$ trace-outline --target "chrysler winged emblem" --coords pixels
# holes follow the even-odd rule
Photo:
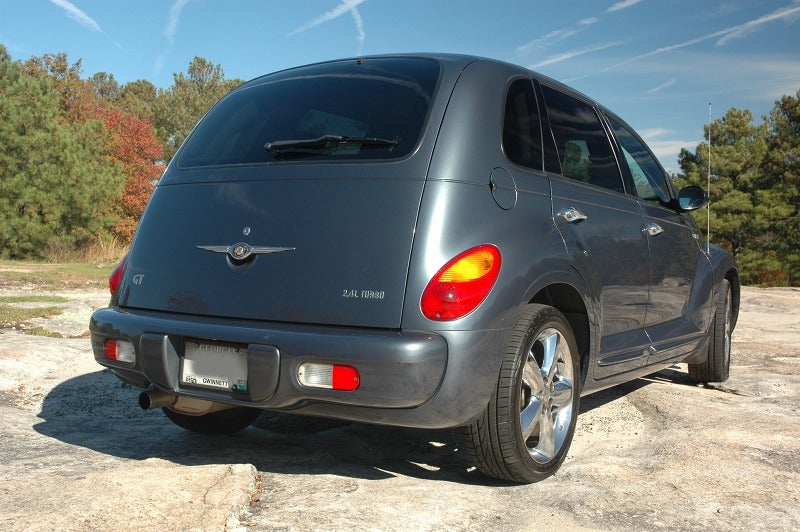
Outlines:
[[[252,255],[278,253],[289,251],[293,251],[297,248],[291,247],[280,247],[252,246],[243,242],[238,242],[231,245],[201,245],[195,246],[200,249],[217,253],[223,253],[227,254],[233,259],[239,261],[244,260]]]

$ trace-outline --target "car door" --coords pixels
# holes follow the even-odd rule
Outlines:
[[[648,363],[653,364],[681,357],[696,347],[708,325],[711,311],[710,300],[710,264],[703,252],[701,235],[689,213],[679,211],[672,200],[666,174],[641,139],[623,122],[615,117],[607,115],[608,121],[617,139],[643,213],[650,257],[650,277],[649,302],[644,327],[652,342]]]
[[[542,83],[540,87],[547,110],[547,116],[552,136],[545,144],[547,167],[551,172],[551,190],[554,216],[573,263],[585,280],[598,304],[599,315],[592,317],[600,330],[599,348],[593,372],[594,379],[603,379],[639,368],[646,363],[649,340],[644,332],[650,275],[647,238],[643,232],[643,217],[637,199],[626,192],[608,136],[593,105]]]

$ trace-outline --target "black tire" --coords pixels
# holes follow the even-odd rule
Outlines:
[[[205,434],[233,434],[241,431],[254,422],[260,415],[262,411],[255,408],[237,407],[197,416],[183,414],[167,407],[161,408],[168,418],[177,425],[189,431]]]
[[[730,284],[728,280],[724,279],[721,284],[722,295],[718,300],[712,325],[712,336],[709,343],[706,361],[698,364],[687,364],[690,377],[697,382],[703,383],[714,382],[725,382],[729,377],[733,310]]]
[[[504,480],[521,483],[537,482],[553,474],[560,466],[567,454],[574,432],[579,409],[580,360],[574,335],[564,315],[553,307],[532,304],[528,306],[518,321],[505,352],[495,394],[483,414],[464,430],[464,447],[467,457],[478,470],[489,476]],[[549,355],[554,363],[545,359]],[[522,417],[527,420],[523,428]]]

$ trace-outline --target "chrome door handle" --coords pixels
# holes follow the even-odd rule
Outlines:
[[[664,232],[663,228],[659,225],[653,222],[650,223],[642,230],[651,236],[656,236]]]
[[[588,216],[584,214],[580,211],[573,207],[569,207],[561,210],[557,215],[567,222],[570,223],[581,221],[588,219]]]

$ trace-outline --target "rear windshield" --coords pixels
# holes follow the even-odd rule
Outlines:
[[[178,164],[181,168],[226,165],[261,164],[278,160],[309,160],[396,159],[409,154],[420,140],[439,76],[439,65],[431,60],[404,58],[383,58],[321,64],[289,70],[260,78],[233,92],[216,105],[197,126],[179,155]]]

